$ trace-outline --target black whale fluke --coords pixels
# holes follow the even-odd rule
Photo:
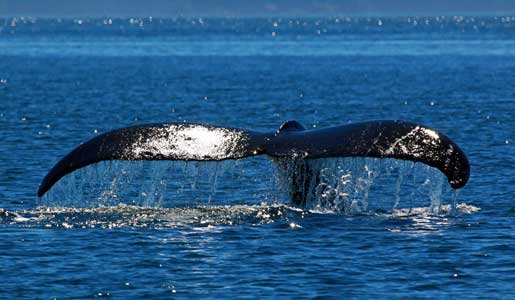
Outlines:
[[[446,175],[451,186],[456,189],[464,186],[468,181],[470,169],[467,157],[461,149],[445,135],[425,126],[403,121],[382,120],[349,124],[313,130],[307,130],[297,121],[287,121],[275,132],[266,133],[232,128],[198,124],[183,123],[149,124],[118,129],[100,135],[82,144],[59,161],[44,178],[38,190],[39,197],[45,194],[59,179],[75,170],[100,161],[111,160],[185,160],[196,161],[237,159],[249,156],[264,154],[279,159],[307,159],[356,156],[367,157],[393,158],[420,162],[436,168]]]

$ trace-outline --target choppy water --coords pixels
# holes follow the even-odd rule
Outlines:
[[[431,18],[226,19],[0,19],[0,299],[150,298],[154,299],[227,298],[394,298],[417,299],[451,298],[478,299],[515,299],[515,157],[515,17],[437,17]],[[311,128],[372,119],[405,119],[435,127],[456,141],[468,155],[472,169],[470,183],[454,196],[440,172],[415,163],[371,159],[336,159],[315,161],[330,189],[320,190],[304,209],[290,205],[284,179],[270,160],[261,157],[220,163],[148,162],[114,162],[97,164],[67,176],[45,197],[37,200],[36,191],[43,176],[58,159],[83,141],[110,129],[139,123],[188,121],[272,131],[287,119],[295,119]]]

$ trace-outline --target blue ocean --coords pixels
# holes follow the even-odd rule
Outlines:
[[[515,17],[440,16],[436,17],[247,18],[0,18],[0,268],[0,299],[457,299],[515,299]],[[35,196],[42,179],[57,161],[81,143],[112,129],[146,123],[189,122],[273,132],[286,120],[296,120],[309,129],[378,119],[399,119],[423,124],[446,134],[464,150],[471,164],[471,178],[465,187],[453,192],[441,171],[418,163],[389,159],[365,158],[329,158],[317,160],[316,165],[345,190],[328,202],[321,196],[304,207],[293,204],[275,162],[264,156],[215,162],[153,161],[114,161],[97,163],[65,176],[43,198]]]

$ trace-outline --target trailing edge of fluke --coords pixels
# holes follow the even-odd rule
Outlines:
[[[105,160],[170,160],[209,161],[231,159],[238,159],[250,156],[265,154],[271,157],[281,159],[310,159],[334,157],[366,157],[393,158],[423,163],[436,168],[446,175],[451,186],[456,189],[463,187],[468,181],[470,170],[468,159],[460,147],[442,133],[422,125],[398,120],[378,120],[336,126],[313,130],[307,130],[297,121],[287,121],[276,131],[267,133],[233,128],[199,124],[181,123],[147,124],[118,129],[99,135],[77,147],[58,162],[44,178],[39,188],[37,195],[41,197],[62,177],[80,168]]]

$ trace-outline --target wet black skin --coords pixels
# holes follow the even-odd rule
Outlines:
[[[297,121],[286,121],[277,131],[266,133],[239,129],[198,124],[178,123],[141,125],[118,129],[100,135],[80,145],[57,163],[44,178],[38,190],[38,197],[43,196],[59,179],[75,170],[100,161],[109,160],[193,160],[197,161],[235,159],[264,154],[279,162],[295,161],[300,166],[294,175],[309,182],[314,178],[309,167],[309,159],[336,157],[366,157],[393,158],[423,163],[438,169],[447,176],[450,186],[456,189],[463,187],[468,181],[470,170],[468,159],[459,146],[443,134],[425,126],[409,122],[393,120],[380,120],[347,124],[308,131]],[[300,205],[306,197],[308,184],[302,184],[303,188],[293,186],[292,201]],[[212,144],[212,135],[220,138],[219,143]],[[207,135],[211,135],[211,140],[205,140]],[[292,182],[301,182],[296,177]]]

